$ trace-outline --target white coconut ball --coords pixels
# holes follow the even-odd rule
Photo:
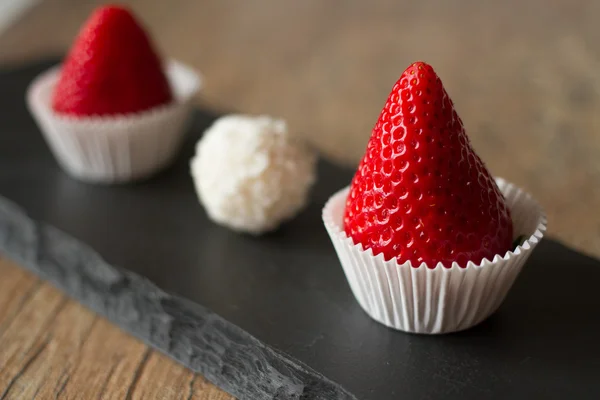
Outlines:
[[[275,229],[283,222],[290,219],[299,213],[307,203],[309,191],[316,179],[316,153],[298,138],[289,134],[285,121],[264,116],[228,115],[217,120],[205,133],[196,146],[196,153],[191,162],[191,173],[199,199],[205,208],[209,217],[215,222],[237,231],[258,235]]]

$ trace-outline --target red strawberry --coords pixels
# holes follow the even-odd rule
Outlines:
[[[161,60],[154,50],[151,41],[143,29],[128,10],[119,6],[105,6],[97,9],[91,16],[81,30],[63,64],[61,74],[55,90],[52,105],[56,112],[81,116],[122,114],[139,112],[172,101],[172,95],[169,83],[163,71]]]
[[[393,88],[374,128],[366,152],[353,179],[345,210],[344,223],[346,234],[366,249],[372,249],[375,255],[382,253],[386,260],[395,258],[400,263],[410,261],[415,267],[424,261],[431,269],[440,261],[448,268],[454,260],[463,268],[469,260],[478,263],[484,258],[491,260],[497,254],[503,255],[511,246],[513,229],[511,217],[504,199],[491,175],[473,149],[465,132],[463,124],[441,82],[431,66],[421,61],[411,65],[402,75]]]

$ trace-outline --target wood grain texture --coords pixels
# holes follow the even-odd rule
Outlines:
[[[549,233],[577,248],[600,257],[600,225],[596,210],[600,209],[600,136],[600,47],[593,45],[600,40],[600,2],[593,0],[509,0],[500,2],[469,0],[426,0],[417,2],[340,0],[330,1],[223,0],[218,2],[179,0],[164,2],[148,0],[126,0],[143,20],[165,54],[191,64],[204,73],[206,86],[198,101],[218,110],[233,110],[250,113],[267,113],[287,118],[293,130],[303,134],[328,156],[346,163],[356,163],[365,146],[372,127],[394,81],[411,61],[422,58],[435,66],[456,104],[476,148],[495,175],[502,176],[531,192],[544,205],[549,217]],[[0,38],[0,62],[16,62],[65,51],[86,15],[101,1],[46,0]]]
[[[183,0],[168,1],[127,0],[154,35],[162,52],[197,67],[207,80],[200,102],[216,109],[278,115],[287,119],[292,129],[303,134],[325,154],[343,163],[357,163],[376,117],[394,81],[409,63],[420,58],[434,65],[456,103],[475,146],[494,174],[504,177],[531,192],[545,206],[549,219],[549,233],[580,250],[600,257],[600,158],[600,47],[595,45],[600,38],[600,2],[593,0],[507,0],[502,2],[471,0],[426,0],[417,2],[340,0],[330,1],[223,0],[218,2]],[[6,398],[20,390],[24,377],[39,379],[40,374],[48,374],[47,382],[62,383],[61,373],[52,375],[61,362],[51,357],[47,369],[33,373],[51,350],[66,356],[68,343],[60,346],[45,344],[45,335],[26,340],[17,328],[40,333],[48,323],[46,315],[55,311],[81,332],[69,335],[82,335],[91,316],[71,303],[61,304],[60,296],[12,266],[3,266],[9,276],[0,283],[0,332],[13,343],[11,349],[2,347],[0,360],[11,360],[5,368],[21,377],[10,385]],[[71,397],[79,384],[95,395],[106,381],[114,394],[127,389],[138,370],[137,388],[157,387],[159,381],[179,394],[187,389],[193,376],[166,380],[164,376],[180,376],[176,366],[152,353],[144,358],[146,348],[108,325],[97,321],[84,347],[76,353],[95,365],[76,368],[61,393]],[[84,18],[100,1],[46,0],[0,38],[0,62],[13,63],[65,51]],[[32,323],[21,320],[27,304],[39,300],[39,310],[29,309]],[[205,388],[200,377],[193,384]],[[116,343],[103,347],[109,337]],[[128,349],[115,354],[117,346]],[[146,360],[144,369],[138,368],[142,360]]]
[[[43,282],[6,259],[0,258],[0,361],[0,399],[167,399],[196,400],[228,400],[233,398],[215,387],[202,378],[159,353],[152,350],[105,320],[72,301],[48,284]]]

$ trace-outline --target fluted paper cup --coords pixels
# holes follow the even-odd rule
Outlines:
[[[121,183],[146,178],[167,166],[175,157],[182,143],[187,123],[191,115],[193,99],[201,87],[201,77],[189,68],[175,61],[170,61],[166,66],[166,73],[172,88],[174,98],[172,102],[143,112],[113,116],[95,116],[83,117],[62,115],[55,112],[51,106],[51,97],[58,79],[59,65],[43,73],[32,82],[27,91],[27,104],[52,152],[63,169],[72,176],[83,181],[98,183]]]
[[[357,245],[345,234],[343,227],[343,215],[349,188],[345,188],[332,196],[323,209],[323,220],[339,258],[351,289],[361,307],[375,320],[389,327],[407,332],[426,334],[439,334],[465,330],[483,321],[497,310],[515,281],[526,261],[542,238],[546,229],[546,219],[542,209],[532,197],[513,185],[499,178],[497,183],[509,206],[513,220],[515,238],[524,235],[527,239],[520,245],[503,255],[496,255],[492,261],[485,259],[478,265],[470,261],[464,269],[453,263],[448,269],[439,263],[432,269],[423,264],[413,267],[410,262],[399,265],[395,259],[385,261],[382,254],[374,256],[371,249],[364,251],[361,244]]]

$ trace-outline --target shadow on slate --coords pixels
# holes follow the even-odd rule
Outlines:
[[[414,336],[390,330],[369,319],[354,300],[320,219],[321,207],[332,192],[348,184],[353,172],[320,162],[320,179],[314,190],[310,206],[301,215],[274,233],[258,239],[239,235],[210,223],[197,201],[187,167],[196,141],[215,116],[198,110],[183,152],[173,166],[150,181],[124,186],[91,186],[73,180],[60,171],[23,104],[24,90],[33,77],[56,61],[0,72],[0,121],[0,194],[11,200],[0,200],[0,250],[99,313],[211,380],[240,399],[459,399],[600,398],[600,340],[600,296],[596,295],[600,276],[600,262],[547,239],[540,244],[500,311],[479,326],[465,332],[443,336]]]

